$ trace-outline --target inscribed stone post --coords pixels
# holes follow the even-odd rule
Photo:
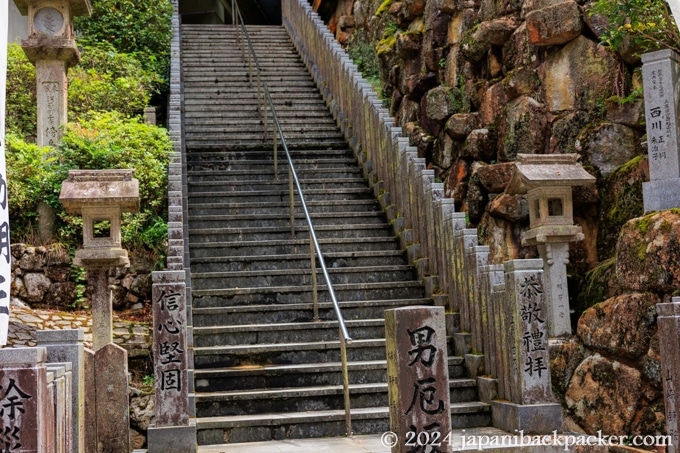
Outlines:
[[[528,433],[545,434],[562,428],[561,406],[555,403],[552,391],[549,365],[547,313],[545,290],[543,282],[543,260],[513,260],[505,263],[506,294],[508,305],[512,310],[512,329],[509,329],[512,336],[512,342],[508,344],[511,352],[510,359],[515,365],[517,372],[512,391],[512,402],[493,401],[492,413],[494,426],[507,431],[522,430]]]
[[[66,365],[57,363],[47,363],[47,370],[53,374],[53,384],[52,382],[53,398],[52,402],[54,409],[54,417],[52,421],[55,435],[55,453],[70,453],[70,449],[66,449],[67,440],[65,435],[68,427],[67,422],[67,410],[70,412],[70,406],[67,408],[67,395],[66,388],[67,384],[66,371]]]
[[[83,357],[84,381],[83,389],[84,393],[83,416],[84,420],[83,425],[89,428],[84,430],[80,433],[83,438],[84,450],[87,453],[97,451],[97,430],[91,428],[96,427],[96,404],[95,381],[95,355],[93,351],[85,348]]]
[[[117,453],[129,451],[129,413],[127,352],[119,346],[114,344],[108,344],[95,352],[95,381],[97,448],[102,453]]]
[[[0,365],[1,369],[0,378],[0,446],[3,451],[46,452],[48,448],[52,446],[48,435],[48,426],[52,421],[48,416],[50,412],[50,404],[47,387],[46,352],[45,348],[12,348],[10,349],[0,349]]]
[[[544,262],[544,287],[546,292],[548,331],[551,338],[571,335],[572,333],[567,286],[567,271],[566,267],[569,261],[569,243],[565,242],[546,243],[538,244],[539,253]]]
[[[7,4],[3,3],[0,7],[0,346],[6,345],[9,320],[9,299],[11,279],[11,270],[9,244],[9,224],[7,200],[6,166],[5,159],[5,115],[7,51],[8,17],[9,13]]]
[[[402,307],[385,311],[385,322],[388,378],[388,393],[390,412],[390,429],[397,434],[397,443],[392,449],[393,453],[411,451],[412,447],[406,444],[427,445],[431,447],[431,452],[447,452],[449,447],[447,435],[451,427],[451,420],[449,396],[448,366],[444,307]]]
[[[72,367],[71,386],[71,413],[72,421],[68,425],[71,435],[73,447],[72,451],[76,453],[85,452],[84,437],[85,372],[84,359],[84,329],[76,330],[50,330],[36,331],[35,335],[39,346],[45,347],[47,351],[47,359],[51,362],[58,362],[71,363]]]
[[[148,428],[149,453],[182,453],[196,448],[196,430],[195,421],[190,418],[193,411],[190,405],[189,372],[190,347],[187,335],[187,303],[184,271],[153,272],[154,281],[152,295],[153,307],[153,354],[155,358],[155,425]]]
[[[645,212],[655,211],[680,207],[680,156],[678,148],[680,141],[678,126],[678,113],[680,98],[680,86],[678,79],[680,72],[680,57],[671,50],[656,51],[642,55],[643,66],[642,71],[643,78],[650,180],[643,183],[643,200]]]
[[[666,432],[671,438],[672,446],[668,447],[668,453],[675,453],[679,451],[678,447],[680,440],[680,419],[678,415],[680,408],[680,387],[676,382],[680,381],[679,369],[680,371],[680,297],[673,297],[672,303],[662,303],[656,305],[662,371],[662,378],[665,398]]]

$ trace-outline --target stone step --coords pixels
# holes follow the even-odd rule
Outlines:
[[[233,151],[225,149],[221,150],[208,150],[188,148],[186,154],[187,160],[214,160],[218,159],[225,160],[264,160],[273,161],[273,147],[266,148],[268,149],[245,151]],[[336,158],[345,159],[355,159],[352,149],[347,148],[339,150],[332,149],[316,150],[290,150],[291,158],[295,161],[298,159],[311,159],[315,158],[332,159]],[[282,156],[286,154],[283,150],[279,150]]]
[[[284,214],[289,215],[290,211],[290,206],[288,202],[270,202],[246,203],[222,202],[221,200],[214,203],[192,203],[189,209],[189,216],[200,215],[212,215],[226,212],[237,215]],[[349,212],[380,212],[380,205],[374,200],[367,200],[344,200],[331,202],[319,201],[311,201],[306,203],[308,208],[311,213]],[[294,208],[294,212],[302,215],[303,209],[300,203],[296,202]]]
[[[223,256],[226,249],[234,256],[267,256],[306,253],[309,251],[309,237],[299,239],[277,240],[263,240],[248,242],[239,241],[231,242],[214,242],[192,244],[190,248],[191,259]],[[323,253],[344,252],[350,250],[354,252],[361,252],[391,250],[396,250],[398,245],[396,237],[365,237],[357,238],[349,237],[347,238],[339,238],[319,239],[319,243]],[[302,236],[308,236],[303,232]]]
[[[224,142],[224,140],[212,141],[187,141],[185,142],[188,147],[200,147],[206,149],[227,149],[237,151],[244,151],[272,149],[270,141],[264,146],[262,138],[253,140]],[[346,149],[347,145],[346,141],[337,139],[320,142],[310,141],[295,141],[287,140],[289,150],[317,149],[320,147],[331,150],[336,149]]]
[[[247,390],[313,386],[341,385],[343,381],[341,363],[337,362],[323,363],[284,365],[268,365],[250,368],[222,368],[194,370],[196,392],[216,392],[228,390]],[[374,361],[364,361],[348,362],[348,376],[350,384],[361,384],[381,382],[387,382],[386,360],[376,360]],[[464,360],[460,357],[449,357],[449,375],[451,379],[459,379],[465,376]]]
[[[274,183],[279,184],[274,179],[275,176],[273,162],[260,170],[258,174],[249,174],[248,170],[238,169],[229,170],[225,168],[201,168],[202,164],[188,164],[188,169],[187,173],[189,185],[195,180],[208,181],[262,181],[266,183]],[[295,167],[295,172],[301,184],[308,179],[315,180],[322,178],[326,180],[341,179],[361,176],[361,170],[357,167],[348,166],[342,167],[315,168],[307,167],[300,168]],[[286,177],[288,172],[287,166],[279,165],[279,177],[282,178]]]
[[[278,439],[294,439],[345,435],[345,410],[327,410],[291,414],[281,413],[273,413],[245,416],[202,417],[197,419],[198,443],[203,445],[244,442],[251,442]],[[376,408],[359,408],[351,409],[352,429],[355,434],[379,433],[389,431],[389,407],[378,407]],[[490,406],[479,402],[454,403],[451,408],[452,422],[452,429],[486,426],[490,423]]]
[[[275,180],[273,176],[271,181],[253,181],[243,180],[239,181],[199,180],[193,177],[189,183],[191,190],[189,197],[191,199],[209,196],[205,203],[209,203],[217,199],[216,197],[232,197],[228,200],[219,200],[229,203],[241,203],[252,204],[254,197],[262,196],[261,203],[274,203],[289,199],[289,186],[286,167],[285,171],[279,170],[279,180]],[[357,201],[362,200],[367,200],[366,194],[371,194],[370,201],[375,201],[362,176],[358,174],[352,177],[334,178],[330,180],[325,178],[317,179],[307,178],[300,180],[305,199],[309,203],[331,203],[349,200]],[[243,197],[243,201],[239,201],[239,197]],[[197,205],[203,202],[196,201]]]
[[[217,241],[222,242],[238,242],[273,241],[291,240],[291,231],[289,227],[277,228],[270,228],[245,229],[233,228],[227,228],[189,229],[190,243],[198,245]],[[315,232],[318,240],[335,239],[368,238],[392,238],[391,231],[384,225],[344,225],[340,227],[333,225],[315,227]],[[308,238],[308,227],[304,225],[297,225],[295,231],[295,237],[301,239]]]
[[[332,340],[328,341],[314,342],[245,345],[235,345],[227,347],[194,347],[194,363],[196,368],[235,367],[258,366],[264,364],[282,364],[328,362],[340,361],[340,351],[339,340]],[[347,346],[347,361],[385,360],[385,339],[357,339]]]
[[[308,285],[301,286],[275,286],[263,288],[228,288],[202,289],[194,288],[192,292],[193,303],[196,308],[247,305],[311,303],[313,299],[312,287]],[[413,281],[397,282],[356,283],[348,284],[334,284],[333,288],[338,301],[381,300],[397,298],[423,298],[424,292],[420,283]],[[318,293],[318,302],[326,302],[331,300],[325,285],[319,282]]]
[[[205,169],[212,173],[219,172],[227,172],[230,174],[237,172],[241,175],[256,172],[258,173],[263,172],[268,175],[273,175],[273,160],[242,160],[208,159],[196,159],[192,156],[188,156],[187,163],[189,174]],[[350,173],[357,173],[359,170],[355,159],[346,158],[318,159],[298,159],[293,160],[293,164],[297,173],[301,174],[322,170],[326,172],[333,170],[344,173],[351,169]],[[279,170],[284,172],[281,176],[287,176],[288,163],[283,152],[278,155]]]
[[[285,408],[289,413],[298,412],[334,410],[344,410],[344,397],[342,384],[332,386],[316,386],[303,388],[261,389],[203,393],[196,396],[196,410],[199,417],[250,415],[261,413],[270,413]],[[385,406],[388,404],[387,383],[378,383],[353,384],[349,386],[351,408],[365,408]],[[476,386],[476,381],[471,379],[453,379],[449,381],[450,395],[450,403],[462,403],[471,401],[477,397]]]
[[[194,327],[221,325],[227,326],[245,324],[307,322],[313,320],[313,306],[311,302],[273,305],[249,305],[222,307],[192,308]],[[346,320],[364,319],[374,319],[382,317],[385,309],[416,305],[432,305],[432,300],[423,298],[403,299],[375,300],[339,301],[339,305]],[[332,320],[336,318],[332,304],[328,302],[319,302],[319,315],[322,320]]]
[[[284,255],[244,256],[234,256],[225,251],[225,255],[211,258],[191,258],[191,272],[241,271],[262,271],[280,269],[293,269],[310,268],[310,252]],[[406,263],[405,252],[399,250],[385,251],[323,253],[328,268],[345,267],[355,267],[385,265],[397,265]]]
[[[244,228],[271,227],[283,227],[289,225],[289,215],[287,214],[263,214],[256,217],[247,214],[241,215],[231,215],[227,214],[219,215],[188,215],[189,227],[193,229],[214,228]],[[313,225],[344,225],[367,224],[383,224],[385,221],[384,214],[380,212],[334,212],[330,213],[312,213],[310,214]],[[301,225],[306,224],[306,218],[300,214],[296,214],[295,219],[296,225]]]
[[[288,286],[299,286],[312,285],[312,274],[310,269],[284,269],[280,270],[223,272],[216,272],[204,273],[192,272],[191,276],[194,287],[204,291],[214,289],[243,287],[247,288],[271,286],[277,287]],[[328,273],[333,285],[348,284],[394,282],[413,279],[415,275],[412,266],[404,265],[394,266],[352,267],[328,268]],[[318,284],[325,283],[325,279],[317,262],[316,276]]]
[[[292,343],[302,343],[337,340],[339,334],[337,321],[310,321],[308,322],[272,324],[256,324],[252,325],[242,324],[231,326],[220,325],[200,327],[193,327],[194,347],[229,347],[235,345],[246,345]],[[384,319],[379,319],[347,320],[347,327],[353,337],[366,339],[384,337]]]

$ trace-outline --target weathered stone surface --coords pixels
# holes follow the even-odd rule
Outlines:
[[[475,35],[475,38],[483,43],[500,46],[504,45],[517,28],[519,26],[519,22],[516,16],[512,15],[496,19],[483,22],[479,25],[478,31]]]
[[[147,430],[150,424],[154,424],[155,415],[154,411],[155,405],[154,395],[140,395],[138,396],[133,396],[130,400],[130,418],[131,426],[143,432]]]
[[[41,270],[45,265],[45,258],[43,253],[37,253],[35,247],[27,247],[25,253],[21,258],[19,262],[19,267],[27,271],[34,271]]]
[[[469,134],[464,144],[460,154],[463,157],[469,158],[476,161],[488,161],[493,160],[496,156],[496,137],[494,133],[488,129],[476,129]]]
[[[479,116],[477,112],[473,113],[457,113],[452,115],[448,120],[445,127],[446,131],[451,138],[459,140],[464,139],[475,129],[479,129]]]
[[[489,244],[490,250],[489,259],[490,263],[499,264],[511,260],[521,258],[521,231],[518,225],[510,222],[504,219],[495,217],[486,212],[481,219],[478,227],[480,232],[480,243]]]
[[[628,290],[646,292],[669,293],[680,287],[680,213],[673,211],[663,211],[628,221],[622,228],[617,246],[617,275],[623,287]]]
[[[547,122],[545,106],[529,96],[521,96],[508,104],[505,109],[505,113],[502,117],[498,130],[498,161],[511,161],[515,159],[518,153],[531,154],[540,154],[544,152],[547,133]]]
[[[129,450],[129,414],[127,354],[125,350],[115,344],[109,344],[96,351],[94,360],[95,364],[96,410],[97,442],[103,453],[118,453]]]
[[[480,182],[487,192],[492,193],[500,193],[504,191],[511,177],[514,170],[514,162],[509,162],[507,163],[503,163],[479,166],[476,170]]]
[[[66,282],[69,278],[71,274],[71,268],[66,266],[48,266],[43,269],[46,277],[55,282]]]
[[[531,65],[535,59],[534,47],[531,43],[528,31],[526,27],[526,23],[523,21],[513,34],[503,46],[503,60],[505,67],[509,70]]]
[[[662,382],[663,380],[661,363],[662,361],[659,340],[659,333],[658,332],[652,336],[650,340],[650,346],[645,357],[642,360],[642,372],[645,378],[658,390],[662,390]]]
[[[550,347],[551,373],[551,382],[558,395],[562,400],[567,388],[576,369],[581,363],[585,357],[585,350],[582,344],[574,340],[569,341],[560,341],[557,343],[551,343]]]
[[[51,282],[43,273],[30,273],[23,276],[23,281],[26,291],[25,299],[29,302],[38,303],[43,301],[50,288]]]
[[[453,113],[453,96],[450,89],[446,87],[441,86],[432,89],[427,92],[425,96],[426,103],[425,108],[425,113],[429,119],[433,120],[440,123],[449,118]]]
[[[490,48],[490,45],[479,39],[479,28],[468,30],[463,36],[460,48],[461,53],[464,57],[474,62],[480,62],[487,54]]]
[[[549,111],[556,112],[567,110],[582,109],[586,110],[594,108],[597,100],[609,97],[618,65],[609,50],[583,36],[580,36],[549,56],[544,63],[539,66],[538,72],[545,94],[545,100]]]
[[[606,176],[618,167],[628,162],[634,157],[641,153],[639,142],[639,134],[633,129],[623,125],[614,123],[599,123],[583,129],[577,138],[576,149],[579,153],[586,155],[590,163],[597,168]]]
[[[431,71],[425,74],[417,74],[409,76],[405,79],[405,85],[401,91],[405,93],[410,99],[418,101],[424,93],[437,85],[437,75]]]
[[[403,0],[403,6],[401,12],[405,18],[410,19],[417,17],[422,15],[425,9],[426,4],[425,0]]]
[[[575,1],[569,0],[552,5],[542,9],[533,11],[526,15],[526,24],[532,45],[541,46],[559,45],[564,44],[578,37],[581,33],[583,26],[583,22],[581,18],[581,13],[578,4]]]
[[[508,101],[503,87],[503,83],[501,82],[495,84],[486,90],[483,96],[479,110],[481,127],[488,127],[496,123],[497,118],[502,114],[504,108]]]
[[[607,300],[588,309],[579,319],[577,333],[587,347],[607,352],[616,357],[638,358],[648,351],[650,340],[655,328],[655,304],[659,302],[659,297],[651,293],[636,293],[621,295]]]
[[[511,71],[504,79],[503,83],[505,95],[508,100],[512,100],[520,96],[526,95],[529,96],[533,94],[540,86],[540,81],[535,70],[523,67],[516,70]]]
[[[489,212],[494,216],[503,218],[511,222],[520,222],[528,220],[529,216],[529,207],[525,195],[515,195],[501,194],[490,202],[488,206]]]
[[[487,201],[487,197],[482,188],[479,179],[473,169],[473,172],[468,183],[468,187],[465,202],[466,208],[466,212],[471,223],[477,223],[481,218],[484,213]]]
[[[450,167],[458,156],[460,148],[462,147],[462,143],[452,139],[444,132],[442,132],[434,148],[432,159],[433,164],[444,170]]]
[[[590,122],[591,118],[587,112],[581,111],[569,111],[558,114],[556,118],[552,121],[550,138],[548,144],[548,153],[552,154],[575,153],[577,138],[582,129]]]
[[[76,285],[74,282],[65,282],[63,283],[55,283],[50,286],[44,302],[48,305],[58,307],[65,307],[71,304],[77,298]]]
[[[522,3],[514,0],[481,0],[479,15],[481,21],[488,21],[519,12]]]
[[[593,434],[601,430],[613,435],[626,435],[630,432],[630,425],[636,413],[640,399],[641,379],[639,371],[621,363],[608,359],[596,354],[585,359],[578,367],[574,373],[565,396],[565,400],[568,408],[581,427],[585,429],[587,433]]]
[[[606,117],[609,122],[621,124],[630,127],[642,130],[644,129],[645,115],[644,106],[644,102],[642,98],[637,98],[629,102],[621,103],[616,100],[606,100]]]
[[[407,58],[411,57],[419,52],[421,48],[422,39],[422,35],[418,33],[401,33],[397,35],[396,50],[398,55],[403,58]]]

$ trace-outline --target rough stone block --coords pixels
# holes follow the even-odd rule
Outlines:
[[[562,410],[560,405],[556,403],[552,403],[525,405],[520,405],[503,401],[492,401],[492,420],[493,426],[502,430],[512,433],[522,431],[526,434],[549,434],[555,431],[561,432],[562,428]]]
[[[574,1],[568,0],[542,9],[530,12],[526,17],[526,25],[532,45],[545,46],[564,44],[578,37],[581,33],[583,26],[583,22],[578,4]]]
[[[148,453],[180,453],[195,452],[197,448],[197,434],[195,422],[192,420],[190,424],[186,426],[170,426],[158,427],[153,425],[149,426],[147,434]]]

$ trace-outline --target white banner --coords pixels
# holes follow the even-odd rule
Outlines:
[[[6,88],[7,56],[8,21],[9,9],[9,0],[0,0],[0,346],[6,346],[9,321],[9,311],[11,276],[11,260],[9,236],[9,221],[7,201],[7,194],[5,148],[5,110]]]
[[[666,0],[670,7],[671,11],[671,12],[675,20],[677,26],[680,28],[680,0]]]

